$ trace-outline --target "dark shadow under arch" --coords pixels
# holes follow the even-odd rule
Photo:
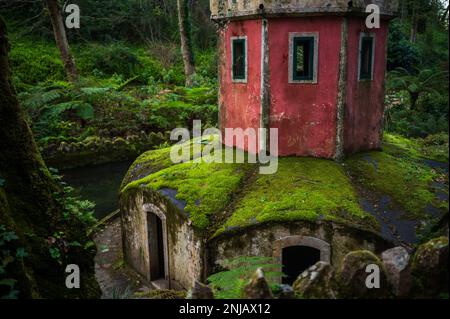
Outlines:
[[[282,260],[283,272],[285,275],[282,279],[282,283],[292,285],[299,275],[313,265],[320,261],[320,256],[321,252],[317,249],[312,247],[304,246],[290,246],[282,249]]]

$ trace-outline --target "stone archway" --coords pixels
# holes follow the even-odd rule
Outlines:
[[[303,236],[287,236],[275,241],[274,245],[273,254],[276,263],[283,265],[283,271],[287,272],[287,278],[279,278],[279,282],[287,283],[291,284],[295,277],[318,261],[330,263],[330,245],[326,242],[318,238]],[[297,263],[294,265],[291,263]]]
[[[147,279],[158,286],[165,285],[160,281],[167,281],[167,286],[170,279],[169,272],[168,247],[167,226],[165,214],[161,210],[160,208],[153,204],[144,204],[143,208],[146,218],[146,233],[148,256],[148,270]]]

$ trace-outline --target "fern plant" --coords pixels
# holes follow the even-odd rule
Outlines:
[[[410,110],[416,110],[417,102],[422,94],[427,92],[430,93],[440,94],[438,88],[442,85],[443,81],[448,81],[448,71],[437,71],[430,69],[415,69],[415,73],[402,68],[391,71],[388,77],[388,86],[390,90],[406,91],[409,95],[410,101]]]
[[[251,277],[258,268],[262,268],[264,270],[265,276],[271,286],[275,288],[276,284],[274,279],[283,275],[281,271],[281,265],[274,263],[273,258],[265,257],[250,257],[246,256],[230,259],[224,261],[223,265],[227,270],[219,272],[208,277],[208,281],[214,292],[216,299],[240,299],[243,287],[247,284]]]

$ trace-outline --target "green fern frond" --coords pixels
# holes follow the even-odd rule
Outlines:
[[[59,89],[49,91],[45,92],[39,91],[35,93],[32,93],[26,96],[22,103],[26,108],[30,108],[35,109],[40,108],[50,103],[55,101],[63,96],[63,92]]]

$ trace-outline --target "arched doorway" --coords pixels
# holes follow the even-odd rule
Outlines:
[[[282,283],[292,285],[299,275],[311,266],[320,261],[320,250],[311,247],[303,246],[290,246],[282,249],[282,262],[283,272],[285,276],[282,279]]]
[[[278,283],[292,284],[298,276],[305,270],[319,261],[330,263],[331,259],[331,254],[330,245],[326,242],[318,238],[307,236],[294,235],[280,238],[274,242],[273,253],[274,260],[279,264],[283,266],[283,272],[288,276],[286,277],[279,276]]]
[[[149,263],[149,280],[152,282],[159,281],[167,279],[168,275],[167,249],[166,228],[165,220],[164,215],[160,216],[152,211],[147,211],[147,229],[148,241]]]

